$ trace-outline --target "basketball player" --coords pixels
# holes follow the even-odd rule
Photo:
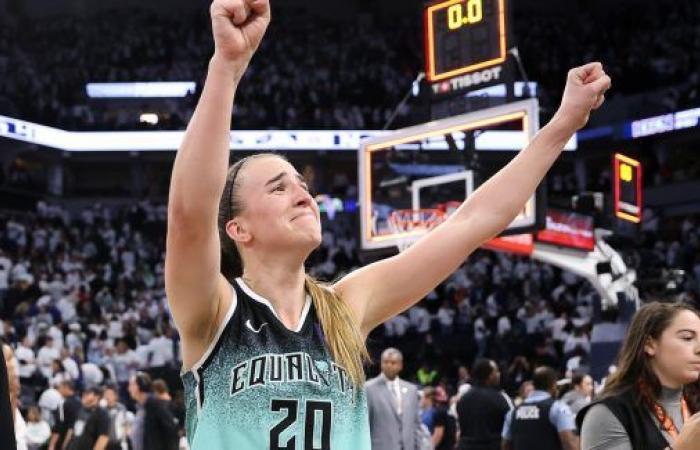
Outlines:
[[[228,169],[230,121],[235,90],[270,21],[269,0],[215,0],[210,8],[215,46],[205,85],[174,164],[169,195],[166,265],[166,289],[172,313],[181,336],[187,404],[187,434],[193,450],[256,449],[334,449],[370,450],[366,400],[362,389],[365,338],[374,327],[417,302],[455,270],[475,248],[504,229],[527,201],[574,132],[586,124],[591,110],[600,106],[611,81],[597,62],[570,71],[561,106],[555,117],[513,161],[475,192],[449,219],[404,253],[357,270],[332,285],[322,285],[306,275],[303,262],[321,241],[319,210],[301,176],[285,159],[272,155],[257,155],[241,160]]]
[[[617,371],[607,378],[603,392],[597,401],[578,412],[577,423],[581,432],[581,450],[588,450],[700,450],[700,387],[698,381],[700,374],[700,313],[689,305],[682,303],[666,303],[652,302],[644,305],[633,317],[618,355]]]

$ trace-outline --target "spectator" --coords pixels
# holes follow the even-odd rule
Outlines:
[[[39,450],[45,447],[48,443],[51,436],[51,430],[49,425],[41,416],[39,408],[35,406],[30,406],[27,411],[27,422],[26,437],[28,450]]]
[[[424,386],[433,385],[438,379],[438,371],[433,368],[429,362],[425,361],[418,370],[416,375],[419,383]]]
[[[64,449],[66,444],[71,440],[76,420],[82,405],[75,392],[75,383],[71,380],[63,380],[58,386],[58,390],[64,400],[57,410],[48,450],[59,450]]]
[[[502,449],[507,450],[523,450],[536,448],[543,450],[577,450],[579,445],[578,438],[574,433],[576,429],[574,416],[568,406],[562,402],[555,400],[557,389],[557,373],[551,368],[544,366],[535,369],[533,379],[534,391],[526,398],[522,404],[507,413],[502,433]]]
[[[434,418],[436,411],[434,398],[435,396],[435,389],[431,386],[427,386],[422,389],[420,399],[420,408],[421,422],[428,430],[431,436],[431,442],[434,428]]]
[[[138,372],[129,379],[129,393],[138,406],[138,410],[130,437],[134,450],[177,450],[178,444],[177,426],[176,421],[168,407],[167,403],[155,397],[152,392],[152,382],[150,376],[142,372]]]
[[[141,362],[135,352],[128,347],[126,340],[118,339],[116,346],[116,351],[111,357],[107,359],[106,364],[111,366],[120,391],[120,398],[128,398],[128,387],[130,378],[140,366]]]
[[[367,381],[365,387],[367,398],[372,449],[380,450],[420,450],[423,439],[423,432],[419,412],[419,399],[417,390],[414,385],[398,378],[403,366],[403,355],[397,349],[387,348],[382,352],[381,361],[381,374],[377,377]]]
[[[92,387],[84,391],[82,395],[82,406],[78,413],[72,429],[69,440],[67,438],[66,450],[105,450],[107,445],[109,436],[109,417],[107,413],[99,404],[102,394],[102,389],[98,387]]]
[[[591,402],[593,390],[593,381],[591,376],[587,374],[577,373],[572,378],[573,389],[566,393],[561,400],[568,405],[574,415],[576,415],[580,410]]]
[[[453,450],[456,442],[456,433],[457,431],[455,418],[448,413],[448,397],[443,387],[437,386],[434,392],[434,405],[433,428],[431,438],[434,450]]]
[[[42,418],[48,422],[50,426],[55,425],[55,419],[59,416],[58,411],[64,400],[64,399],[58,389],[54,385],[50,385],[40,396],[38,401],[38,405],[41,411]]]
[[[35,362],[35,354],[33,350],[33,343],[31,337],[25,336],[14,352],[19,364],[19,372],[21,384],[25,386],[32,385],[34,376],[37,369]]]
[[[458,450],[500,450],[501,434],[506,413],[514,407],[509,397],[500,390],[500,370],[493,360],[481,359],[476,361],[472,370],[473,382],[472,388],[460,398],[457,404],[457,412],[459,423],[460,437],[458,445]]]
[[[51,336],[47,336],[44,344],[40,349],[37,355],[36,361],[43,376],[49,381],[53,376],[53,365],[55,361],[60,361],[60,350],[55,344],[54,338]]]
[[[133,418],[133,414],[127,410],[125,406],[118,401],[118,391],[113,385],[109,385],[104,389],[103,400],[104,407],[109,417],[109,437],[106,450],[129,450],[129,440],[128,436]]]

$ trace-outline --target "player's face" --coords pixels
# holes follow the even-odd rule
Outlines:
[[[645,346],[645,351],[651,358],[652,367],[664,386],[674,388],[697,381],[700,375],[700,319],[693,311],[683,310],[676,314],[670,325],[664,330],[658,340],[651,339]]]
[[[281,158],[272,156],[251,160],[241,169],[239,185],[241,199],[243,203],[243,212],[235,219],[240,222],[246,241],[238,243],[245,245],[254,245],[260,248],[273,248],[277,250],[286,248],[299,249],[300,244],[310,251],[321,243],[321,229],[319,207],[310,194],[306,182],[290,163]]]

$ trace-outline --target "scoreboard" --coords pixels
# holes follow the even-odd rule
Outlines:
[[[624,155],[616,153],[613,158],[614,179],[613,181],[614,207],[615,215],[622,220],[640,224],[642,216],[642,166],[640,162]]]
[[[507,52],[506,10],[506,0],[443,0],[425,7],[424,14],[426,76],[430,82],[437,82],[501,64],[506,60]]]

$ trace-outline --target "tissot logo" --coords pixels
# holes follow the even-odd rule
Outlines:
[[[434,94],[443,94],[480,85],[500,81],[503,67],[500,65],[481,71],[475,72],[433,84],[432,87]]]

